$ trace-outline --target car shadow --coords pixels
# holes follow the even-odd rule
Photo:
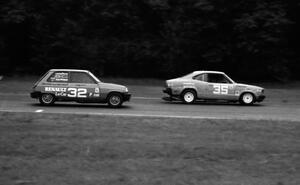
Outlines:
[[[81,108],[97,108],[114,109],[131,109],[131,107],[127,105],[123,105],[120,107],[116,108],[110,107],[106,104],[102,104],[88,103],[56,103],[52,105],[42,105],[38,103],[33,103],[35,104],[30,104],[35,107],[38,107],[43,108],[41,107],[50,108],[72,108],[76,107]]]
[[[163,101],[164,104],[170,104],[183,105],[187,105],[191,106],[196,105],[205,105],[216,106],[214,105],[223,106],[229,106],[246,107],[261,107],[265,105],[257,103],[250,105],[243,105],[239,103],[230,102],[214,101],[198,101],[191,104],[187,104],[183,102],[179,101]]]

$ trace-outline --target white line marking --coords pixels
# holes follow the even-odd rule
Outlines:
[[[39,109],[34,112],[39,113],[40,113],[44,111],[45,110]]]
[[[199,119],[224,120],[247,120],[260,121],[264,120],[269,121],[286,121],[299,122],[299,119],[295,119],[291,118],[290,119],[278,118],[273,118],[257,117],[253,117],[249,118],[245,117],[236,117],[232,116],[224,117],[220,117],[200,116],[183,116],[169,115],[149,114],[138,114],[128,113],[130,114],[122,113],[99,113],[93,112],[95,113],[75,112],[43,112],[45,113],[52,114],[56,114],[83,115],[87,115],[106,116],[115,116],[126,117],[155,118],[169,118],[188,119]],[[31,113],[30,111],[16,110],[1,110],[0,108],[0,112],[4,112],[17,113],[15,112],[22,113]]]

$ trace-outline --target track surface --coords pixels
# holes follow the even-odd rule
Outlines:
[[[283,120],[300,121],[300,89],[294,89],[290,90],[282,89],[267,89],[266,94],[267,98],[263,103],[250,106],[242,106],[237,104],[215,103],[205,103],[201,102],[191,105],[186,105],[179,102],[166,102],[160,98],[165,95],[162,92],[162,87],[156,86],[129,86],[131,92],[133,96],[130,102],[125,102],[123,107],[118,109],[113,109],[103,104],[89,104],[67,103],[56,103],[55,105],[48,107],[39,105],[38,101],[29,97],[29,90],[14,90],[14,88],[8,89],[5,90],[0,84],[0,111],[19,112],[53,113],[82,114],[109,115],[131,116],[162,117],[187,118],[228,119],[257,120]]]

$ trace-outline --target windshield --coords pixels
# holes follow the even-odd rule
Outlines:
[[[95,79],[97,83],[98,83],[102,82],[95,76],[90,72],[89,73],[92,77],[93,78]]]

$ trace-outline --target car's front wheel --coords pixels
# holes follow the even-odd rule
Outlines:
[[[182,94],[182,98],[183,102],[189,104],[193,103],[196,99],[196,93],[192,90],[185,90]]]
[[[245,93],[241,95],[240,99],[240,103],[244,105],[250,105],[254,103],[255,102],[255,98],[253,94],[251,93]]]
[[[39,98],[40,103],[43,105],[52,105],[55,101],[55,96],[52,94],[44,93],[46,94],[41,94],[41,96]]]
[[[122,106],[123,102],[123,98],[121,94],[119,93],[113,93],[109,95],[108,100],[108,105],[111,107],[118,107]]]

